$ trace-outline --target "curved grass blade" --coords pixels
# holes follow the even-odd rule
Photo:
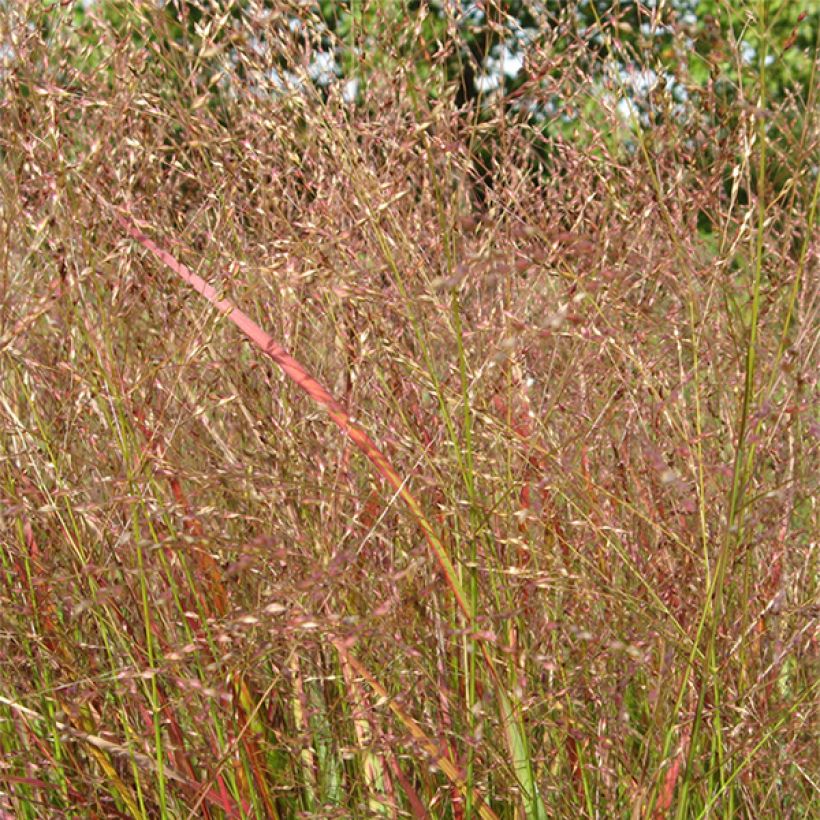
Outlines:
[[[443,545],[425,516],[419,504],[395,469],[368,434],[352,420],[349,414],[324,386],[313,377],[300,362],[293,357],[265,331],[230,300],[220,295],[216,289],[145,235],[133,222],[117,213],[115,218],[126,232],[205,298],[221,313],[234,324],[258,347],[278,364],[285,374],[317,403],[325,408],[331,418],[371,462],[379,473],[405,502],[422,531],[441,568],[461,611],[469,621],[470,611],[465,593],[460,583],[453,565]]]

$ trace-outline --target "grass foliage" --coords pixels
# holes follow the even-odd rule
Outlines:
[[[344,38],[359,85],[311,80],[314,50],[328,41],[307,5],[282,3],[281,13],[214,14],[173,30],[157,3],[25,3],[0,6],[0,435],[0,817],[346,818],[811,817],[817,788],[817,193],[816,82],[769,101],[766,72],[782,54],[767,40],[769,4],[750,5],[746,23],[761,46],[750,59],[737,39],[725,43],[734,72],[637,86],[623,73],[599,74],[569,13],[530,45],[527,84],[462,104],[450,72],[461,35],[455,21],[441,30],[438,51],[424,49],[423,18],[396,3],[361,3]],[[614,14],[601,19],[598,35],[623,65],[635,64]],[[687,25],[669,17],[669,40],[688,66]]]

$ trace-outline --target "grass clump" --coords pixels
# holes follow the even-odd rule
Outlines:
[[[527,37],[526,63],[495,84],[462,69],[477,40],[465,21],[399,3],[350,4],[331,26],[324,7],[137,3],[50,4],[1,5],[0,52],[0,565],[0,815],[19,817],[811,817],[816,769],[817,154],[814,22],[762,3],[749,9],[743,33],[729,10],[712,3],[728,51],[706,51],[685,14],[636,21],[664,27],[659,55],[615,6],[585,30],[569,12],[543,18]],[[790,86],[788,51],[799,40],[811,67]],[[509,19],[485,3],[495,56]]]

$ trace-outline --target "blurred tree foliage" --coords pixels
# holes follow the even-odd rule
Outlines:
[[[795,94],[806,106],[817,53],[820,6],[805,0],[754,0],[738,4],[724,0],[482,0],[130,0],[49,0],[28,5],[32,24],[73,52],[73,69],[92,70],[101,63],[105,45],[97,30],[101,20],[120,38],[130,38],[151,55],[140,71],[161,71],[167,91],[180,106],[206,104],[224,124],[230,121],[229,101],[241,91],[262,95],[312,86],[320,95],[339,91],[362,106],[370,104],[369,87],[401,74],[421,109],[445,98],[474,124],[497,119],[499,107],[533,127],[535,156],[548,156],[551,136],[559,134],[579,142],[607,133],[602,106],[618,106],[623,115],[624,129],[610,138],[629,148],[633,129],[686,118],[730,126],[740,107],[761,100],[760,77],[765,76],[765,103],[772,106]],[[490,128],[471,144],[477,178],[490,182],[498,135]],[[583,94],[566,97],[561,90],[570,61],[588,86]],[[711,94],[702,96],[723,101],[717,108],[705,110],[699,94],[708,87]]]
[[[736,4],[723,0],[682,0],[639,2],[632,0],[395,0],[234,0],[218,3],[207,0],[168,0],[162,8],[167,19],[167,36],[193,53],[219,52],[218,44],[238,32],[251,30],[257,59],[272,42],[270,74],[283,84],[299,84],[305,74],[321,94],[340,81],[346,94],[366,106],[368,85],[401,72],[408,78],[407,87],[425,95],[428,103],[448,97],[474,124],[495,118],[500,105],[514,117],[527,120],[536,136],[534,156],[545,159],[555,133],[580,142],[605,132],[601,104],[620,100],[626,121],[623,130],[610,138],[628,146],[630,128],[656,125],[687,113],[721,123],[737,115],[737,100],[759,100],[760,58],[763,54],[767,102],[775,104],[791,93],[806,100],[816,56],[820,7],[805,0],[757,0]],[[569,52],[590,83],[589,93],[573,101],[547,89],[560,88],[567,62],[557,57]],[[490,183],[498,136],[491,128],[471,145],[477,178]],[[301,74],[288,64],[282,44],[288,38],[295,51],[312,55]],[[701,111],[699,91],[710,84],[724,102],[719,110]],[[233,72],[248,80],[241,59],[234,59]],[[215,69],[205,60],[200,69],[212,75]]]
[[[805,0],[763,0],[737,4],[721,0],[682,0],[638,2],[630,0],[400,0],[179,0],[134,2],[130,0],[79,0],[71,4],[54,0],[45,6],[71,7],[74,25],[88,45],[94,44],[94,17],[101,14],[112,26],[135,37],[162,38],[200,59],[198,68],[207,72],[220,57],[219,46],[256,28],[260,48],[273,31],[276,40],[283,25],[313,49],[314,59],[323,61],[326,70],[315,70],[314,82],[326,86],[330,78],[367,80],[368,72],[399,67],[413,72],[434,97],[454,88],[459,105],[469,104],[500,88],[508,96],[533,79],[527,69],[527,52],[541,41],[560,51],[582,42],[588,53],[590,67],[600,73],[609,62],[631,63],[660,75],[680,78],[684,67],[688,83],[704,84],[718,77],[728,85],[738,85],[743,68],[735,57],[738,48],[748,66],[753,66],[764,44],[767,59],[767,95],[774,101],[791,92],[805,94],[816,56],[820,7]],[[42,26],[63,24],[63,14],[40,16]],[[500,69],[502,58],[519,69],[506,72]],[[688,48],[685,56],[680,53],[681,42]]]

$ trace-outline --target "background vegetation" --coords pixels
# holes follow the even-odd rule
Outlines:
[[[476,2],[47,2],[0,2],[0,817],[810,817],[816,809],[817,633],[817,11],[800,2]]]

